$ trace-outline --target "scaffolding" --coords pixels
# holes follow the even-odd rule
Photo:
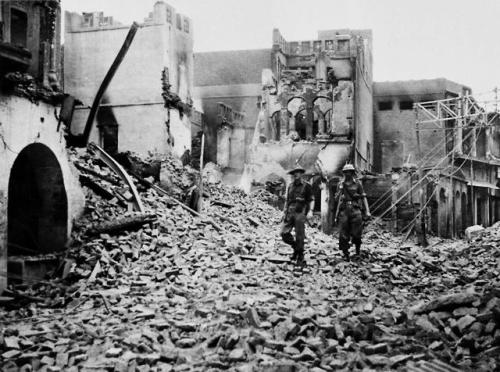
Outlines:
[[[472,212],[470,223],[477,224],[483,220],[478,217],[478,207],[475,193],[478,187],[488,189],[488,195],[496,195],[498,188],[490,177],[489,182],[476,181],[475,168],[479,162],[482,166],[500,167],[500,160],[498,152],[500,144],[494,133],[498,130],[500,123],[499,101],[496,93],[494,99],[479,101],[471,95],[462,95],[445,99],[418,103],[414,104],[415,116],[415,126],[419,160],[423,158],[422,141],[423,137],[429,140],[437,140],[435,133],[444,133],[445,147],[443,151],[450,167],[454,168],[457,161],[460,161],[459,171],[468,162],[469,168],[467,180],[453,175],[459,172],[450,172],[449,177],[450,190],[454,190],[454,182],[459,181],[466,182],[470,189],[469,195]],[[452,204],[448,206],[452,216],[446,215],[450,222],[449,227],[453,236],[457,230],[456,201],[453,193],[449,199]],[[420,179],[424,178],[424,172],[428,171],[429,165],[434,165],[433,159],[429,159],[432,164],[423,164],[418,170]],[[427,205],[430,199],[421,192],[420,206]],[[491,223],[496,217],[489,214],[485,223]],[[486,208],[490,209],[490,202],[488,197]],[[479,146],[482,151],[477,151]]]

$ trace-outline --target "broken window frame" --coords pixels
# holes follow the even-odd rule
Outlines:
[[[337,42],[337,51],[340,53],[349,53],[350,51],[350,39],[338,39]]]
[[[18,45],[27,48],[28,42],[28,13],[25,11],[16,7],[10,7],[10,40],[11,44]],[[23,24],[19,24],[19,21],[15,22],[16,17],[20,17],[17,19],[23,18],[22,20]],[[19,26],[17,30],[15,30],[15,26]],[[22,31],[23,35],[19,35]],[[17,13],[17,16],[14,14]]]

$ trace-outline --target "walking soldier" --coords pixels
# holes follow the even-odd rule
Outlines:
[[[350,164],[346,164],[343,168],[344,178],[339,184],[338,191],[336,196],[337,204],[337,209],[335,217],[335,224],[339,224],[339,247],[344,253],[346,260],[349,260],[349,256],[350,240],[355,245],[357,257],[359,256],[362,241],[363,215],[367,218],[371,217],[370,211],[364,190],[360,181],[355,178],[355,170],[354,166]]]
[[[288,172],[292,177],[292,181],[286,192],[286,199],[284,209],[284,215],[281,230],[281,236],[284,242],[288,244],[293,248],[294,252],[292,257],[292,261],[296,260],[298,265],[302,266],[305,264],[304,257],[305,221],[312,213],[313,209],[312,205],[313,201],[312,189],[310,185],[301,178],[305,172],[302,167],[298,166]],[[295,229],[295,240],[291,233],[292,229]]]

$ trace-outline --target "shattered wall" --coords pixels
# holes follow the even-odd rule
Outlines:
[[[178,155],[191,148],[191,126],[189,118],[193,89],[193,49],[192,23],[190,19],[176,13],[169,5],[159,1],[155,6],[152,18],[146,20],[137,33],[123,61],[106,91],[106,104],[114,113],[118,126],[118,151],[132,151],[146,156],[150,152],[164,153],[172,151]],[[78,14],[66,12],[65,50],[65,85],[66,91],[81,100],[84,106],[75,112],[72,133],[77,134],[83,130],[93,99],[104,77],[126,37],[129,27],[116,24],[92,27],[83,24],[83,17]],[[169,93],[177,95],[183,104],[184,115],[176,108],[165,108],[162,85],[163,70],[167,76],[169,87]],[[91,132],[91,140],[100,143],[100,133],[96,124]]]
[[[234,132],[235,140],[244,144],[235,155],[231,167],[241,171],[248,156],[247,151],[251,143],[255,121],[259,111],[258,104],[259,98],[262,93],[261,75],[263,69],[271,67],[271,49],[260,49],[256,50],[248,50],[221,52],[195,53],[195,97],[201,100],[206,121],[205,131],[207,160],[217,163],[217,129],[219,124],[218,117],[218,103],[223,103],[229,106],[234,110],[243,113],[245,116],[241,124]]]
[[[54,115],[55,107],[42,102],[34,103],[22,97],[0,95],[0,207],[0,269],[0,293],[5,286],[5,280],[7,253],[7,221],[9,198],[9,185],[12,167],[21,152],[36,145],[57,159],[57,166],[62,174],[64,185],[58,185],[64,187],[67,199],[67,210],[66,233],[68,238],[71,231],[73,220],[83,211],[84,199],[77,177],[77,173],[68,159],[63,130],[57,130],[58,122]],[[34,167],[40,172],[35,179],[39,182],[39,191],[41,199],[49,190],[44,190],[45,184],[52,182],[49,178],[49,169],[44,170]],[[47,205],[46,210],[58,207],[55,205]],[[43,216],[33,216],[43,221]],[[30,214],[29,207],[24,213]],[[44,202],[50,203],[50,199]],[[46,221],[52,223],[55,221]]]

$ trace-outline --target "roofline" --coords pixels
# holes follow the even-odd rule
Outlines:
[[[435,77],[437,78],[423,79],[415,79],[401,80],[379,81],[373,81],[373,85],[380,84],[401,84],[416,83],[435,82],[442,81],[446,83],[447,82],[458,85],[462,87],[472,91],[472,90],[469,86],[443,77]]]
[[[221,53],[247,52],[266,51],[272,52],[272,48],[260,48],[258,49],[246,49],[228,50],[208,51],[200,52],[196,52],[193,54],[214,54],[218,53],[223,54]]]

